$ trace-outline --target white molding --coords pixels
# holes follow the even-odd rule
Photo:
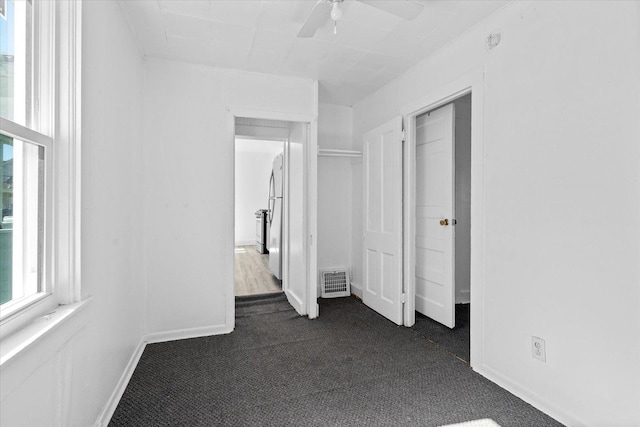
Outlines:
[[[54,283],[58,285],[54,292],[60,304],[68,304],[81,299],[81,151],[81,66],[82,2],[60,2],[57,9],[59,24],[56,35],[58,52],[57,75],[55,90],[57,100],[55,123],[55,179],[56,183],[55,206],[56,222],[54,232],[54,256],[55,274]]]
[[[361,285],[359,283],[355,282],[352,281],[350,284],[352,294],[355,295],[361,299],[362,299],[363,295],[363,293]]]
[[[281,121],[309,123],[308,143],[303,147],[305,160],[304,168],[305,196],[304,204],[306,211],[304,217],[304,249],[307,265],[306,280],[307,278],[306,301],[300,301],[301,305],[306,307],[305,313],[311,318],[317,317],[319,312],[317,301],[318,292],[317,269],[317,220],[317,156],[318,152],[317,139],[317,99],[313,108],[313,114],[243,108],[239,106],[227,105],[226,130],[227,140],[232,148],[235,143],[235,117],[242,117]],[[233,330],[235,323],[235,292],[234,287],[235,273],[233,273],[231,279],[225,288],[226,314],[226,323]],[[233,227],[230,227],[231,241],[235,241],[235,215],[231,215],[234,220]],[[235,150],[231,149],[232,156],[231,163],[235,165]],[[235,195],[235,178],[233,178],[233,191],[231,195]],[[235,208],[235,199],[228,202]],[[314,173],[315,177],[311,183],[309,177]],[[283,288],[286,293],[286,284],[283,279]],[[317,81],[314,90],[317,97]],[[235,166],[231,175],[235,177]],[[228,255],[232,256],[233,252],[229,251]],[[283,264],[283,275],[286,270]],[[310,244],[312,238],[314,243]]]
[[[585,426],[590,425],[575,414],[566,412],[562,407],[556,405],[506,376],[485,364],[473,368],[476,372],[528,403],[563,424],[569,426]]]
[[[0,117],[0,130],[6,135],[19,140],[50,148],[53,142],[52,138],[46,135],[31,129],[7,119]]]
[[[51,336],[59,329],[80,313],[92,302],[91,297],[83,301],[58,307],[51,312],[35,319],[28,325],[7,336],[2,338],[2,346],[0,346],[0,369],[4,370],[12,363],[20,358],[24,352]],[[75,332],[68,333],[68,336],[74,336]],[[3,388],[2,393],[8,389]],[[62,340],[67,341],[68,337]],[[44,357],[42,353],[39,357]]]
[[[285,292],[285,294],[290,304],[295,308],[298,313],[307,314],[302,310],[304,309],[303,302],[302,300],[289,289],[288,288]]]
[[[415,120],[418,115],[437,108],[469,93],[472,95],[471,171],[471,272],[470,281],[471,303],[471,341],[470,346],[472,367],[482,364],[484,352],[483,342],[484,330],[484,296],[483,292],[484,276],[483,234],[484,214],[484,135],[483,127],[484,79],[484,69],[480,68],[462,76],[447,84],[441,86],[417,100],[409,104],[402,109],[405,120],[406,140],[408,145],[404,157],[404,201],[403,205],[405,230],[404,239],[404,287],[407,298],[404,315],[406,326],[412,326],[415,322],[415,209],[416,187],[415,152]]]
[[[138,344],[127,364],[127,365],[107,403],[95,422],[95,427],[102,427],[108,425],[132,376],[142,355],[147,343],[143,337]]]
[[[362,157],[362,151],[347,150],[333,149],[326,149],[318,148],[318,156],[321,157]]]
[[[235,244],[236,247],[241,246],[255,246],[257,242],[254,240],[252,241],[236,241]]]
[[[232,118],[241,117],[279,121],[300,122],[311,122],[316,119],[317,115],[301,113],[296,113],[281,111],[250,109],[229,105],[231,106],[227,106],[227,111],[231,114]],[[235,128],[235,121],[233,121],[234,126]]]
[[[231,267],[235,265],[235,231],[236,227],[235,218],[236,204],[235,200],[236,188],[236,172],[235,117],[241,113],[227,106],[226,111],[225,126],[226,140],[229,145],[231,158],[229,160],[232,167],[230,178],[232,184],[231,199],[227,200],[228,206],[232,206],[232,211],[230,217],[232,225],[228,230],[230,241],[234,243],[233,252],[229,249],[223,251],[222,263],[230,263]],[[235,268],[231,268],[231,275],[230,279],[224,286],[225,323],[233,330],[235,326]]]
[[[233,332],[233,325],[223,324],[222,325],[218,325],[185,329],[162,332],[150,333],[144,336],[144,340],[148,343],[155,343],[202,337],[226,334]]]
[[[55,135],[53,139],[4,119],[0,120],[0,126],[10,135],[48,148],[45,170],[44,233],[43,292],[53,295],[57,306],[81,301],[80,283],[81,257],[81,239],[80,172],[81,164],[79,143],[81,123],[81,80],[81,2],[41,2],[35,17],[38,21],[35,38],[44,48],[34,66],[43,70],[55,67],[54,73],[43,72],[34,82],[39,102],[37,108],[41,108],[35,124],[44,135]],[[16,315],[11,327],[3,329],[12,332],[28,324],[34,316],[43,315],[54,307],[49,304],[37,304],[42,310],[32,309]]]
[[[318,275],[317,254],[318,230],[317,225],[318,205],[318,125],[318,101],[317,97],[318,91],[318,83],[316,80],[315,85],[315,97],[314,102],[315,116],[310,120],[307,129],[307,140],[305,160],[305,192],[304,199],[306,214],[304,219],[305,243],[305,257],[307,264],[306,278],[307,280],[307,300],[306,304],[308,317],[312,319],[319,317],[319,306],[317,302],[318,296]]]

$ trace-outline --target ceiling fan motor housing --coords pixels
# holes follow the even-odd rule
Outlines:
[[[337,21],[341,19],[342,15],[342,11],[339,7],[339,4],[344,0],[332,0],[332,8],[330,16],[333,21]]]

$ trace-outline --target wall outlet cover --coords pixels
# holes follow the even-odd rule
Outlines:
[[[532,353],[533,357],[546,363],[546,348],[545,341],[541,338],[533,336],[532,339]]]

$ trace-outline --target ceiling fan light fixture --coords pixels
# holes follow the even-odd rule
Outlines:
[[[339,1],[335,0],[333,0],[332,3],[331,18],[333,21],[337,21],[341,19],[342,15],[342,11],[339,7]]]

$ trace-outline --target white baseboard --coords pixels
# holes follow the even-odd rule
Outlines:
[[[256,245],[256,241],[254,240],[252,241],[236,241],[235,244],[236,247],[241,246],[254,246]]]
[[[548,401],[536,393],[517,383],[488,366],[485,364],[480,367],[473,367],[474,370],[486,378],[548,415],[564,425],[571,426],[584,426],[589,424],[573,414],[568,413],[562,408]]]
[[[202,337],[206,336],[226,334],[233,331],[233,327],[225,324],[222,325],[218,325],[203,327],[178,330],[164,332],[152,333],[146,335],[144,340],[148,343],[155,343],[185,339]]]
[[[219,335],[229,333],[233,331],[233,327],[225,324],[208,327],[204,327],[179,330],[148,334],[143,337],[136,348],[115,388],[103,410],[95,423],[95,427],[104,427],[108,425],[127,386],[147,344],[214,335]]]
[[[350,283],[351,293],[362,299],[363,296],[363,292],[361,287],[358,283],[354,282],[352,282]]]
[[[95,424],[95,427],[103,427],[108,425],[126,388],[140,359],[141,356],[147,343],[146,343],[144,336],[138,344],[116,386],[103,410],[100,414]]]
[[[291,289],[287,289],[285,292],[288,301],[293,307],[297,312],[299,315],[304,316],[308,314],[304,309],[303,311],[303,302],[296,294],[291,291]]]

